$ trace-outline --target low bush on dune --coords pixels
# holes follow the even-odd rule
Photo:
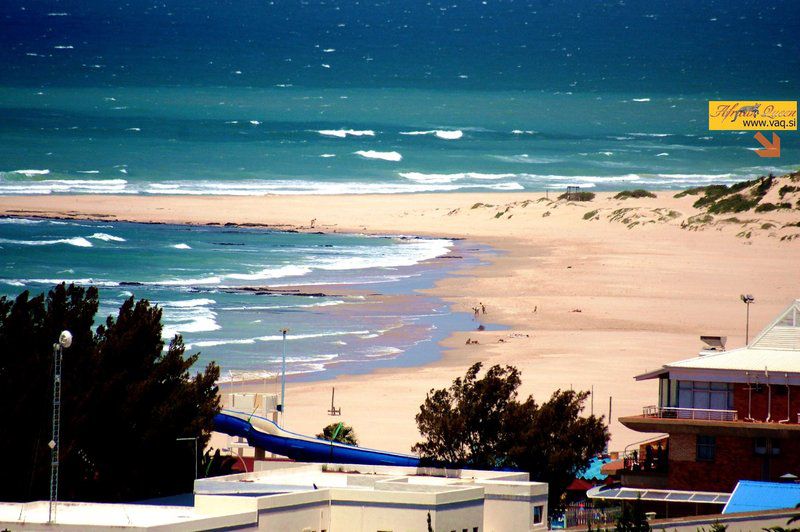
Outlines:
[[[633,190],[624,190],[620,192],[613,197],[616,199],[641,198],[656,198],[657,196],[653,193],[643,189],[637,189]]]
[[[591,201],[595,198],[595,194],[591,192],[574,192],[570,193],[565,193],[561,194],[558,198],[559,200],[580,201]]]
[[[786,202],[776,204],[770,203],[764,203],[759,205],[755,208],[755,212],[768,212],[780,209],[791,209],[793,204]]]

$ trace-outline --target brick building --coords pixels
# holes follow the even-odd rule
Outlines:
[[[625,468],[621,476],[623,487],[713,492],[731,492],[739,480],[777,481],[786,473],[800,476],[800,300],[796,300],[746,347],[732,350],[705,350],[698,356],[665,365],[660,369],[637,376],[636,380],[659,379],[658,405],[644,407],[642,415],[619,418],[622,424],[638,432],[662,434],[626,454]]]

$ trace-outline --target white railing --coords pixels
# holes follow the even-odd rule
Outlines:
[[[671,419],[685,419],[715,421],[738,421],[737,411],[733,410],[704,409],[692,408],[667,407],[653,406],[646,406],[643,410],[643,416],[647,417]]]

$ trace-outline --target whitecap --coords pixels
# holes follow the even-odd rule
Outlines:
[[[394,162],[398,162],[402,160],[402,155],[398,152],[394,151],[386,152],[382,152],[371,150],[360,150],[353,153],[364,158],[372,159],[376,159]]]
[[[126,131],[139,132],[141,131],[141,128],[137,127],[129,127],[131,128],[126,128]]]
[[[335,49],[333,48],[327,48],[322,50],[324,54],[325,53],[331,53],[335,52]]]
[[[187,244],[183,243],[179,243],[172,246],[173,248],[178,249],[184,250],[193,249]]]
[[[632,101],[635,102],[649,102],[652,100],[649,98],[633,98]]]
[[[46,175],[50,173],[50,169],[45,169],[41,170],[37,169],[25,169],[21,170],[15,170],[10,173],[15,173],[24,175],[28,177],[39,175]]]
[[[413,136],[424,135],[433,135],[440,139],[449,140],[455,140],[459,139],[463,137],[463,131],[459,130],[427,130],[423,131],[416,131],[400,132],[401,135]]]
[[[123,238],[105,233],[101,233],[97,232],[87,238],[89,238],[109,242],[111,241],[116,242],[123,242],[127,241]]]
[[[490,157],[504,162],[532,164],[547,164],[560,162],[564,159],[546,156],[531,156],[527,154],[520,154],[516,155],[512,155],[508,156],[504,155],[493,155]]]
[[[516,129],[511,131],[511,133],[517,135],[527,134],[529,135],[536,134],[536,131],[530,130],[522,130]]]
[[[662,152],[657,154],[656,153],[656,157],[660,157],[669,156],[669,153],[667,152]]]
[[[263,122],[256,120],[251,120],[248,122],[252,125],[257,126],[261,124]]]
[[[329,153],[325,153],[323,154],[322,154],[318,157],[325,158],[332,158],[337,156],[334,154]]]
[[[93,247],[91,242],[82,237],[69,238],[48,240],[20,240],[0,238],[0,243],[31,246],[39,246],[61,244],[66,244],[78,247]]]
[[[187,308],[191,308],[212,305],[216,303],[216,301],[208,298],[197,298],[197,299],[174,301],[168,301],[159,303],[159,305],[164,307]]]
[[[72,45],[56,45],[52,48],[57,49],[72,49],[75,47]]]
[[[343,129],[338,130],[319,130],[318,133],[325,136],[331,136],[340,138],[344,138],[348,136],[375,136],[375,132],[371,130],[363,130]]]
[[[508,173],[496,174],[492,174],[472,172],[467,172],[447,174],[429,174],[417,172],[402,172],[398,174],[404,178],[421,183],[430,183],[434,184],[441,183],[452,183],[452,182],[466,179],[485,180],[496,180],[516,177],[516,174]]]
[[[77,171],[77,173],[86,174],[98,174],[100,173],[99,170],[85,170],[83,171]]]
[[[50,12],[52,13],[48,13],[47,16],[52,17],[56,17],[69,16],[69,13],[65,12]]]
[[[161,286],[184,286],[207,285],[215,285],[220,283],[221,281],[220,277],[216,276],[208,276],[210,277],[183,279],[172,279],[157,281],[153,281],[143,282],[144,285]]]
[[[321,64],[322,67],[330,70],[331,66],[332,65],[328,64],[322,63],[324,64]]]
[[[240,280],[257,280],[272,279],[286,277],[302,276],[311,272],[311,268],[306,266],[285,265],[277,268],[267,268],[254,273],[242,274],[228,274],[224,278]]]

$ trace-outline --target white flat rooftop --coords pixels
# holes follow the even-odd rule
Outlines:
[[[150,527],[191,521],[208,517],[197,514],[192,507],[162,506],[127,504],[113,504],[66,502],[59,502],[57,506],[56,523],[63,525],[80,525],[90,523],[96,526],[111,527]],[[46,500],[29,503],[0,503],[0,522],[39,523],[48,523],[49,504]]]

